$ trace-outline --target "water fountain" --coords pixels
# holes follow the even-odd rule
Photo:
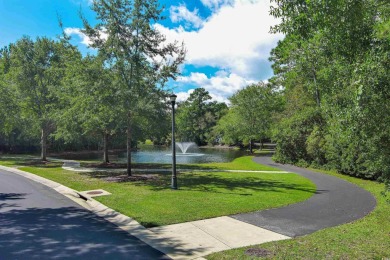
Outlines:
[[[187,152],[188,148],[189,148],[194,145],[196,144],[193,142],[177,142],[176,144],[180,149],[183,154],[185,154]]]
[[[176,156],[202,156],[205,154],[199,153],[189,153],[187,152],[190,147],[196,147],[196,144],[193,142],[176,142],[176,146],[180,149],[181,153],[176,153]]]

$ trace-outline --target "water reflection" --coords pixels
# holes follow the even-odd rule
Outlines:
[[[200,163],[215,162],[228,162],[232,160],[245,154],[244,152],[230,149],[199,148],[195,147],[190,147],[186,154],[177,153],[176,159],[177,163],[182,164]],[[171,163],[172,159],[171,148],[165,147],[155,147],[151,146],[149,147],[144,147],[140,150],[132,153],[132,162],[139,163]],[[119,160],[124,162],[126,159],[126,153],[119,154]]]
[[[180,164],[202,163],[215,162],[228,162],[238,157],[245,155],[246,152],[229,149],[199,148],[194,146],[194,147],[189,148],[186,154],[183,154],[177,151],[176,161]],[[137,163],[172,163],[171,149],[170,147],[148,146],[143,146],[140,150],[132,152],[132,162]],[[57,154],[56,157],[59,158],[73,160],[98,160],[102,159],[102,152],[76,152],[74,153],[69,153]],[[122,151],[123,152],[117,152],[113,154],[110,153],[110,160],[117,162],[126,162],[126,153]]]

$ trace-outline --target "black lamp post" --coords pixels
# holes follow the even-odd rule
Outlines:
[[[175,102],[177,97],[175,94],[171,94],[173,95],[170,95],[170,99],[172,106],[172,177],[171,188],[173,189],[177,189],[177,183],[176,164],[176,158],[175,139]]]

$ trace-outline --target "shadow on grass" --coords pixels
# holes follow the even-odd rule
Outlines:
[[[312,193],[316,192],[316,188],[307,187],[306,185],[290,183],[282,180],[274,180],[266,178],[261,175],[258,177],[247,177],[237,173],[208,173],[204,172],[200,173],[192,172],[178,172],[178,185],[180,190],[187,191],[194,191],[225,194],[233,194],[243,196],[250,196],[256,192],[287,192],[290,190],[294,190]],[[149,178],[143,181],[135,181],[131,183],[136,186],[142,186],[155,191],[165,190],[170,188],[171,176],[171,172],[144,172],[139,175],[149,176],[156,176],[156,178]],[[92,178],[104,179],[121,175],[121,173],[109,172],[90,172],[88,173],[79,173]]]

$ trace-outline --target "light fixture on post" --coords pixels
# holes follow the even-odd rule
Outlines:
[[[175,104],[177,96],[174,94],[173,94],[169,96],[172,107],[172,177],[171,188],[173,189],[177,189],[177,182],[176,163],[176,152],[175,145],[176,147],[175,140]]]

